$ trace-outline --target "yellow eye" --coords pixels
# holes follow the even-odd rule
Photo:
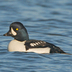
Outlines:
[[[19,30],[17,27],[16,30]]]

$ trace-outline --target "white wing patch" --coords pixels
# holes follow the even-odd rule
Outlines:
[[[32,46],[34,46],[34,43],[29,44]]]
[[[34,47],[35,46],[39,45],[40,43],[41,42],[38,42],[34,43],[30,43],[30,45]]]
[[[39,41],[41,42],[30,43],[30,45],[34,47],[35,46],[37,46],[43,43],[47,43],[45,42]]]
[[[11,31],[12,35],[16,36],[17,34],[13,29],[11,26]]]

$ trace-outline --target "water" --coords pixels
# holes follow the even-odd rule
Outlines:
[[[10,37],[1,36],[2,35],[8,31],[9,27],[12,22],[18,21],[22,22],[27,29],[29,34],[30,39],[34,39],[46,41],[55,44],[57,46],[61,47],[61,49],[68,53],[70,53],[72,54],[72,0],[0,0],[0,68],[0,72],[72,72],[72,55],[57,54],[42,54],[30,53],[12,52],[8,52],[7,49],[8,43],[14,38]]]

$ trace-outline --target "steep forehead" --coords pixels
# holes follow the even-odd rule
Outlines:
[[[19,22],[14,22],[9,26],[12,27],[21,29],[24,28],[23,24]]]

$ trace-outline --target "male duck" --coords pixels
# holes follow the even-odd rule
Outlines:
[[[25,52],[29,52],[42,53],[62,53],[67,54],[65,52],[58,47],[50,43],[44,41],[38,40],[29,40],[29,37],[26,29],[23,25],[22,23],[18,22],[13,22],[10,26],[9,31],[5,34],[3,35],[6,36],[11,36],[15,39],[11,41],[8,46],[8,51],[13,52],[14,51]]]

